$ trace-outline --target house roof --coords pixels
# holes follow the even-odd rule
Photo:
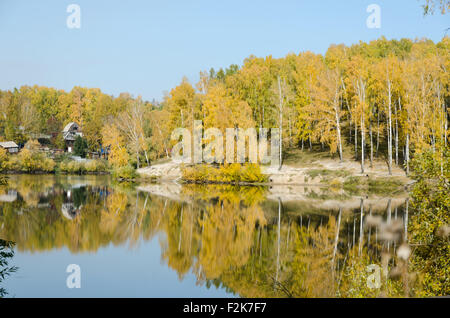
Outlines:
[[[11,141],[8,141],[4,142],[0,142],[0,147],[5,148],[18,148],[18,146],[15,142]]]
[[[78,125],[76,122],[71,122],[67,124],[64,128],[63,132],[67,132],[71,130],[72,128],[72,127],[76,126],[77,130],[79,126]]]
[[[70,131],[66,132],[63,132],[63,136],[64,140],[71,141],[75,141],[78,136],[82,137],[83,135],[83,134],[79,132],[75,132]]]

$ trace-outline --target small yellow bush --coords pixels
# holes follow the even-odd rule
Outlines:
[[[268,180],[267,176],[262,173],[259,165],[255,164],[248,164],[242,165],[234,162],[233,164],[223,165],[217,168],[212,166],[204,165],[199,165],[191,167],[182,168],[182,178],[187,181],[198,183],[204,183],[208,182],[217,183],[257,182],[261,183],[269,181]]]

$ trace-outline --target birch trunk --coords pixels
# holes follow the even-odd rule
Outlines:
[[[341,138],[341,136],[340,119],[338,109],[336,105],[335,107],[336,125],[337,134],[337,138],[339,150],[339,155],[341,163],[343,159],[342,143]]]
[[[397,112],[397,108],[398,107],[394,106],[395,116],[395,162],[397,166],[399,164],[398,153],[398,127]]]
[[[361,173],[364,173],[364,152],[365,154],[364,147],[364,116],[362,111],[361,118]]]
[[[376,150],[376,155],[378,158],[379,142],[379,137],[380,133],[379,133],[380,131],[379,127],[380,121],[380,112],[378,108],[377,110],[377,133]]]
[[[407,133],[406,136],[406,148],[405,153],[406,151],[405,155],[406,167],[406,175],[409,175],[409,133]]]
[[[388,84],[388,165],[389,175],[392,175],[392,108],[391,110],[392,104],[391,100],[392,98],[391,87],[391,83],[389,79],[387,80]]]
[[[358,131],[357,126],[356,120],[355,122],[355,133],[354,135],[355,139],[354,137],[355,141],[354,139],[355,143],[355,158],[357,161],[358,157],[357,146],[358,140],[357,136],[358,134],[357,129]]]
[[[369,127],[370,143],[370,166],[372,169],[373,165],[373,142],[372,129],[372,125],[370,121],[369,123]]]
[[[283,97],[282,95],[280,78],[278,75],[278,80],[279,100],[279,146],[279,170],[281,170],[282,162],[282,131],[283,125],[282,121],[283,105]]]

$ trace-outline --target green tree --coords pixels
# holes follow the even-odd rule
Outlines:
[[[74,154],[76,155],[84,158],[86,156],[88,149],[88,145],[86,139],[82,138],[81,136],[77,136],[77,137],[74,143]]]

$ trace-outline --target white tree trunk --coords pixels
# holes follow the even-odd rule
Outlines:
[[[406,175],[409,175],[409,133],[407,133],[406,136],[406,147],[405,145],[406,149],[405,157],[406,165]]]
[[[364,112],[362,112],[361,117],[361,173],[364,173],[364,152],[365,154],[364,147],[364,127]]]
[[[337,139],[339,152],[339,156],[341,163],[343,159],[342,143],[341,138],[341,136],[340,119],[338,109],[336,105],[335,107],[336,125],[337,135]]]
[[[392,104],[391,100],[392,96],[391,91],[391,83],[389,79],[388,80],[388,165],[389,175],[392,175],[392,108]]]
[[[279,99],[279,146],[279,170],[281,170],[282,162],[282,135],[283,121],[282,123],[283,118],[282,113],[283,115],[283,97],[281,87],[281,83],[279,75],[278,77],[278,81]]]

